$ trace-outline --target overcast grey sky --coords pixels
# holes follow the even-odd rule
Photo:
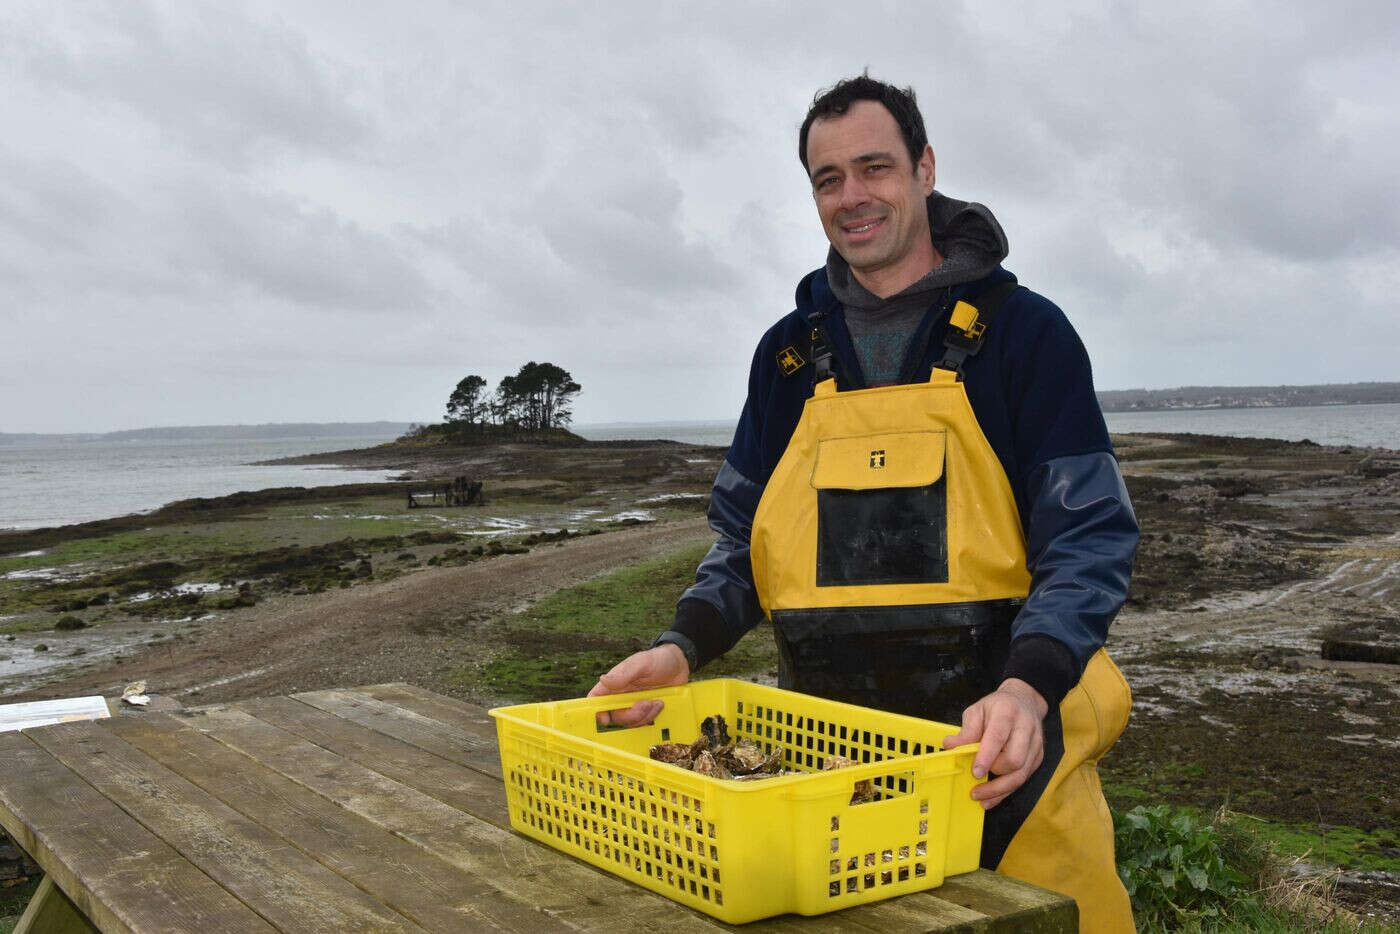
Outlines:
[[[584,385],[577,422],[728,418],[738,413],[754,341],[791,306],[795,281],[825,258],[825,244],[795,151],[796,129],[815,90],[864,68],[919,92],[945,193],[989,205],[1012,243],[1007,268],[1064,308],[1090,349],[1099,388],[1400,380],[1400,67],[1400,5],[1390,1],[1318,4],[1206,0],[1172,3],[669,3],[15,2],[0,13],[0,431],[79,431],[176,424],[436,418],[454,382],[471,371],[495,381],[529,359],[556,361]]]

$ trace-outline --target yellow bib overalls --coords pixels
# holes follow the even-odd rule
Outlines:
[[[965,706],[997,688],[1009,646],[1010,626],[1030,587],[1023,534],[1008,477],[979,426],[957,372],[935,366],[928,382],[837,392],[834,377],[818,382],[760,500],[752,526],[751,558],[758,599],[776,629],[781,687],[829,698],[956,724]],[[1076,898],[1083,932],[1133,931],[1129,902],[1114,865],[1112,824],[1095,766],[1125,728],[1131,702],[1127,683],[1102,649],[1091,658],[1080,681],[1045,719],[1045,762],[1024,786],[987,814],[982,865]],[[953,324],[974,335],[977,311],[961,301],[953,312]]]

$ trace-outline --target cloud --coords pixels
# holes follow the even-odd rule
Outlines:
[[[179,298],[198,309],[239,297],[360,312],[396,314],[426,306],[433,292],[419,269],[403,256],[392,235],[369,231],[323,207],[303,203],[283,193],[265,191],[239,177],[161,180],[139,193],[119,191],[68,161],[29,158],[0,149],[0,166],[7,183],[0,191],[0,239],[14,263],[2,281],[13,299],[57,303],[80,294],[144,300],[156,295]]]
[[[350,102],[349,69],[321,59],[311,49],[305,34],[273,18],[255,22],[242,10],[226,4],[147,3],[142,0],[113,0],[70,7],[43,4],[11,19],[0,43],[22,73],[43,87],[127,110],[136,118],[155,124],[167,138],[179,141],[208,159],[235,164],[284,148],[344,156],[367,138],[370,129],[363,114]]]
[[[403,255],[393,236],[364,229],[327,208],[303,202],[287,195],[234,184],[218,190],[185,183],[164,192],[173,209],[168,217],[172,244],[171,265],[200,277],[213,277],[220,287],[230,287],[304,306],[315,306],[374,313],[399,314],[423,308],[432,290],[418,267]]]
[[[426,418],[465,371],[497,379],[529,358],[560,362],[585,384],[580,421],[724,417],[738,410],[754,340],[791,306],[793,285],[827,250],[795,152],[797,128],[815,90],[861,70],[917,88],[937,155],[940,190],[989,205],[1009,233],[1011,270],[1064,308],[1093,352],[1100,386],[1392,379],[1400,335],[1393,297],[1400,284],[1400,114],[1395,108],[1400,7],[1376,0],[1315,9],[1242,0],[1166,7],[1073,0],[1027,8],[948,3],[912,15],[907,5],[826,3],[688,6],[622,1],[601,6],[468,4],[425,0],[411,14],[380,4],[102,2],[61,5],[28,0],[0,10],[0,76],[7,136],[0,144],[0,374],[42,402],[21,416],[29,428],[112,428],[176,418],[185,422],[354,417],[331,399],[390,400],[404,409],[374,415]],[[1315,338],[1322,321],[1339,339],[1321,356]]]

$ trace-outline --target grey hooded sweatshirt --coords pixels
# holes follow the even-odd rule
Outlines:
[[[831,290],[843,306],[846,322],[866,385],[879,386],[897,382],[909,343],[926,312],[938,299],[944,288],[980,279],[996,268],[1009,252],[1005,233],[989,209],[982,204],[955,200],[935,191],[927,200],[932,243],[944,260],[934,269],[902,291],[883,299],[871,293],[856,280],[847,262],[832,248],[825,265]]]

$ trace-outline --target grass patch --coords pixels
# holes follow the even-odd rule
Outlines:
[[[0,888],[0,934],[11,934],[41,880],[37,877],[21,884]]]
[[[1270,842],[1281,856],[1288,858],[1305,858],[1311,862],[1340,868],[1378,870],[1400,874],[1400,832],[1393,828],[1366,830],[1346,826],[1318,827],[1311,825],[1255,819],[1255,834]]]
[[[556,592],[529,609],[504,620],[501,639],[506,649],[494,658],[458,669],[459,680],[514,702],[532,702],[584,696],[602,674],[627,655],[648,647],[657,634],[671,625],[677,598],[694,580],[695,568],[710,546],[699,543],[657,560],[625,568],[592,581]],[[769,674],[776,665],[776,651],[767,632],[750,633],[727,655],[704,669],[704,677]]]
[[[1385,825],[1370,829],[1344,825],[1284,821],[1252,814],[1251,804],[1260,802],[1268,793],[1257,789],[1227,803],[1228,810],[1239,820],[1247,821],[1250,834],[1268,844],[1281,859],[1305,859],[1314,865],[1351,870],[1376,870],[1400,874],[1400,830]],[[1195,775],[1199,767],[1191,764],[1163,763],[1160,772],[1161,781],[1143,784],[1128,777],[1114,775],[1111,761],[1100,765],[1103,791],[1112,809],[1122,812],[1137,806],[1171,802],[1178,810],[1198,817],[1210,813],[1211,809],[1181,801],[1180,777]]]

